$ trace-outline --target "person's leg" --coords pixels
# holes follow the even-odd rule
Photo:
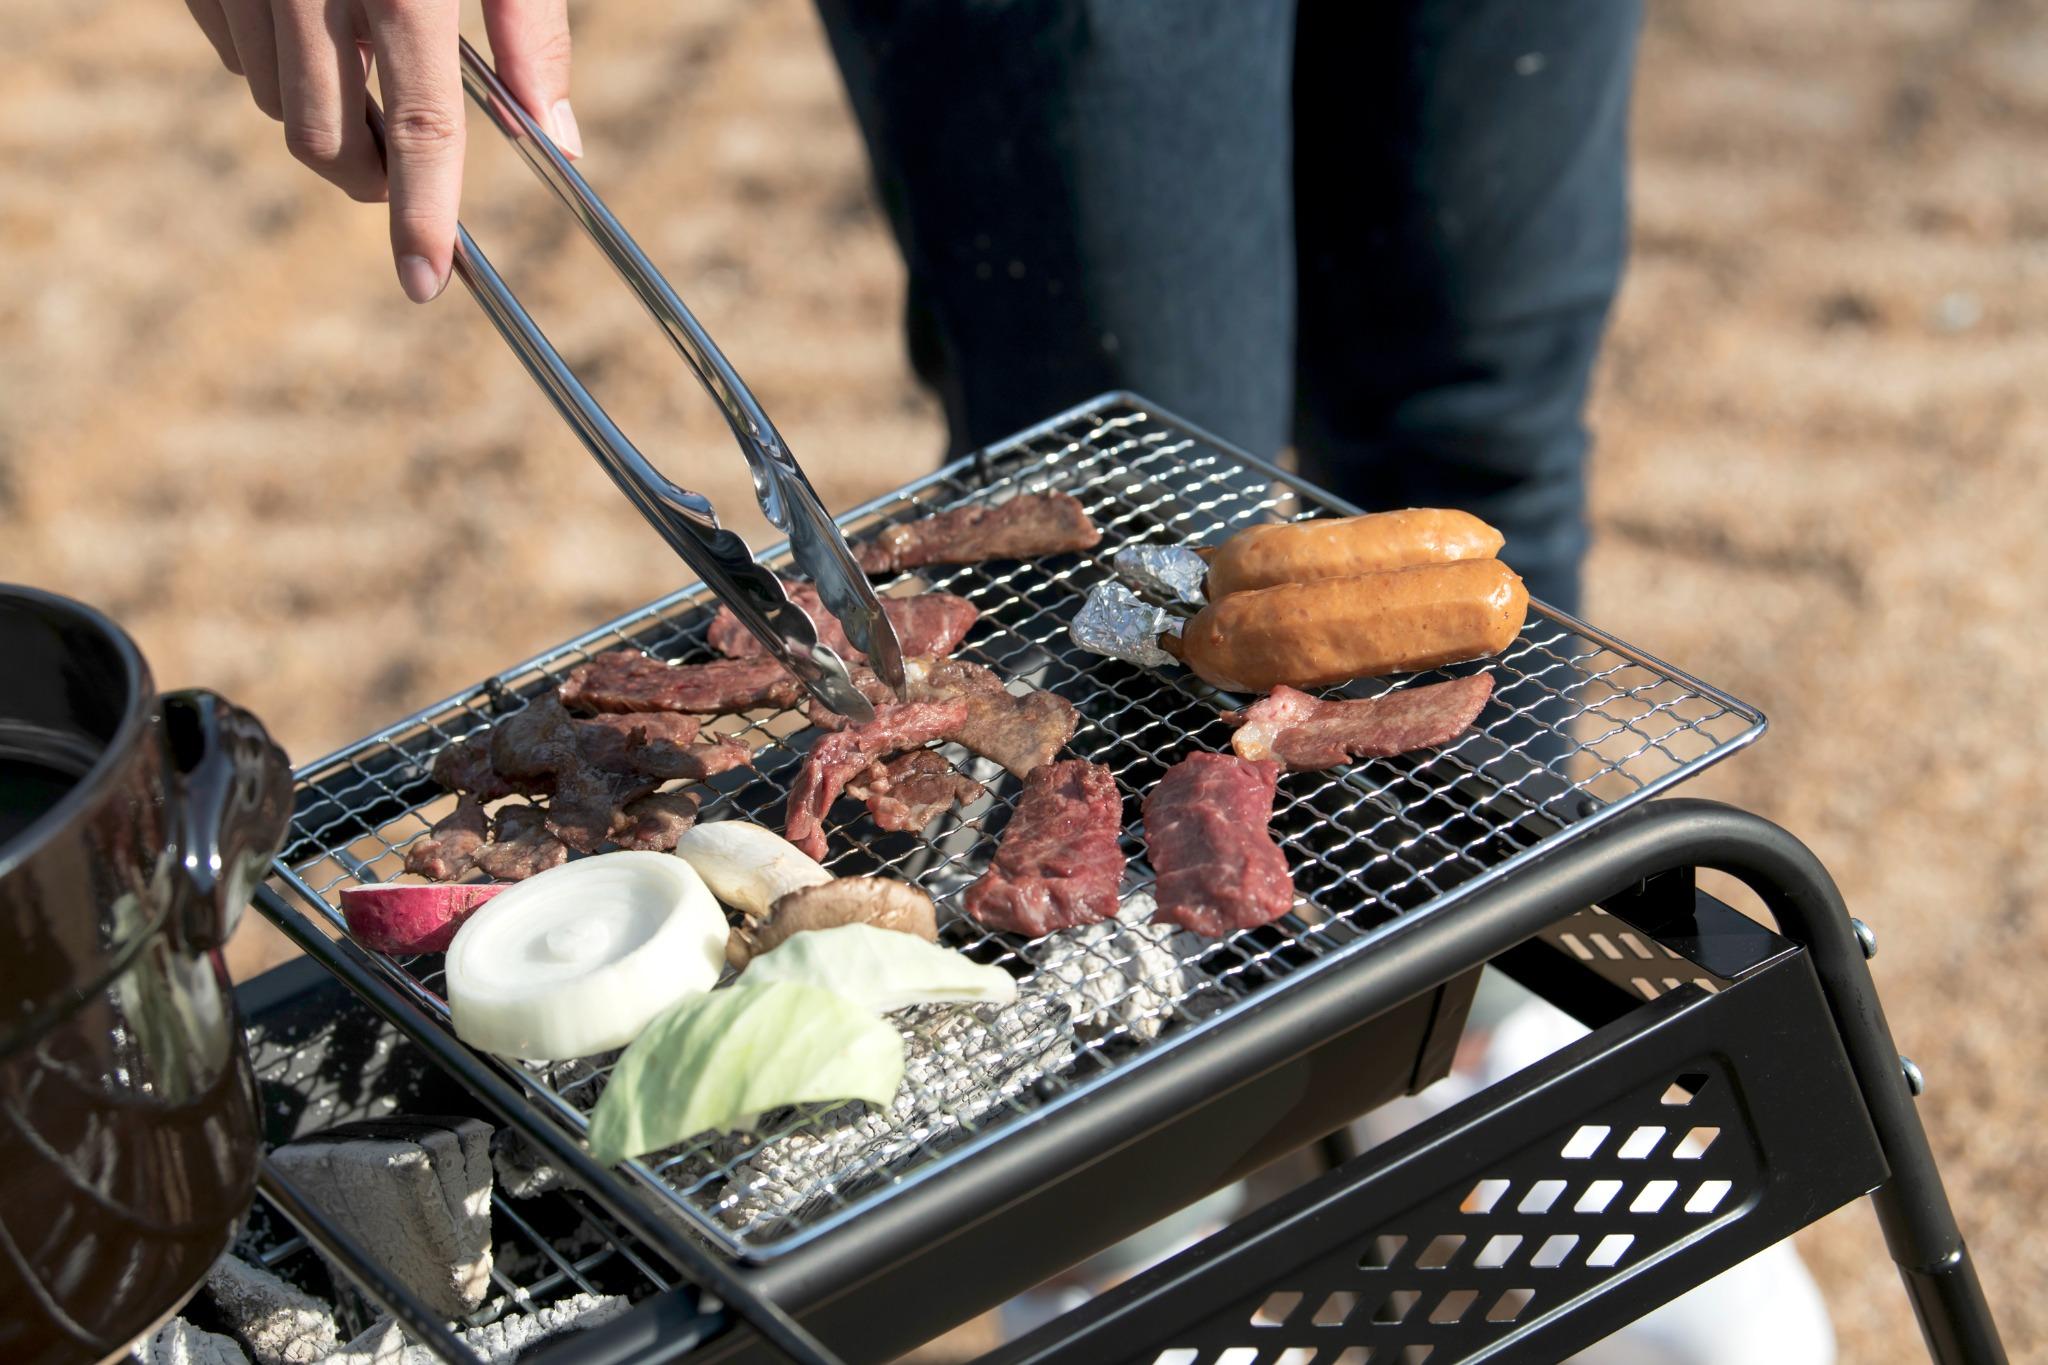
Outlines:
[[[914,366],[943,398],[954,454],[990,442],[1105,390],[1125,387],[1268,457],[1284,445],[1288,424],[1293,283],[1289,145],[1292,6],[1227,0],[818,0],[870,153],[877,184],[911,273],[907,317]]]
[[[1506,532],[1505,556],[1543,600],[1576,610],[1585,542],[1582,403],[1626,253],[1626,128],[1640,0],[1302,0],[1298,22],[1295,97],[1295,188],[1300,291],[1295,435],[1304,474],[1370,510],[1422,505],[1461,506]]]

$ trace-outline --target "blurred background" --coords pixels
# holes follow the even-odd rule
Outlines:
[[[2048,575],[2048,173],[2048,4],[2015,0],[1651,0],[1635,112],[1635,249],[1593,406],[1595,530],[1587,612],[1597,623],[1763,707],[1770,736],[1694,788],[1780,820],[1819,851],[1883,946],[1874,968],[1900,1044],[1929,1077],[1920,1108],[2015,1359],[2048,1360],[2047,1108],[2040,1096],[2048,1021],[2048,851],[2037,831],[2048,792],[2048,659],[2036,597]],[[165,686],[208,684],[253,707],[301,762],[677,585],[677,565],[579,449],[458,287],[424,310],[406,304],[392,277],[381,210],[353,205],[296,164],[179,6],[13,0],[0,68],[0,574],[94,602],[134,632]],[[912,383],[898,330],[901,277],[822,36],[806,0],[576,5],[576,101],[592,179],[747,375],[832,506],[851,505],[932,466],[942,441],[937,409]],[[473,135],[464,219],[576,366],[651,456],[760,538],[741,463],[714,410],[571,225],[499,143]],[[1850,1363],[1925,1359],[1872,1216],[1860,1203],[1801,1235]],[[237,947],[245,969],[267,957],[254,939]]]

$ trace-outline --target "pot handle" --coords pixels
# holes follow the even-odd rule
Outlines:
[[[163,693],[160,700],[167,744],[175,774],[177,850],[178,867],[191,892],[179,917],[179,933],[187,947],[203,952],[225,944],[264,869],[281,847],[290,819],[292,778],[287,758],[254,716],[210,691],[193,689]]]

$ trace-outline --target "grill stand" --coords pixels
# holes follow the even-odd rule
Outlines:
[[[1573,990],[1558,967],[1577,955],[1531,943],[1504,955],[1499,964],[1597,1029],[1586,1038],[985,1359],[986,1365],[1111,1360],[1209,1362],[1234,1346],[1258,1351],[1232,1360],[1399,1360],[1562,1359],[1866,1191],[1871,1194],[1933,1359],[1943,1365],[2005,1361],[2005,1352],[1944,1192],[1861,951],[1834,883],[1810,852],[1776,825],[1716,803],[1674,799],[1645,808],[1487,897],[1485,933],[1494,944],[1550,922],[1547,941],[1570,930],[1555,923],[1558,906],[1606,902],[1618,923],[1718,962],[1711,993],[1692,981],[1623,1011],[1633,973],[1663,970],[1601,953]],[[1728,871],[1761,896],[1789,938],[1779,938],[1692,888],[1692,868]],[[1448,959],[1450,945],[1410,944],[1414,972]],[[1721,1130],[1697,1156],[1670,1158],[1705,1125]],[[1631,1158],[1626,1144],[1652,1129],[1658,1135]]]
[[[1174,1120],[1188,1080],[1171,1069],[1103,1095],[1086,1121],[1036,1126],[1005,1143],[1004,1159],[962,1168],[921,1198],[894,1200],[811,1247],[736,1274],[853,1360],[879,1360],[974,1314],[1022,1268],[1071,1263],[1099,1249],[1105,1228],[1076,1212],[1130,1178],[1121,1154],[1204,1149],[1217,1111],[1254,1109],[1291,1089],[1330,1085],[1361,1057],[1384,1017],[1491,959],[1596,1032],[986,1358],[986,1365],[1117,1362],[1242,1363],[1561,1359],[1862,1193],[1870,1193],[1935,1362],[2004,1362],[2005,1353],[1943,1189],[1852,925],[1832,880],[1806,847],[1770,822],[1716,803],[1679,799],[1643,806],[1442,916],[1424,918],[1344,969],[1286,995],[1203,1049],[1212,1124],[1207,1139]],[[775,1359],[746,1328],[705,1339],[708,1320],[687,1286],[651,1297],[620,1322],[551,1347],[546,1360]],[[501,1080],[358,975],[349,953],[269,894],[263,909],[489,1105]],[[1730,872],[1764,899],[1783,938],[1692,888],[1694,868]],[[1158,1170],[1180,1202],[1275,1154],[1252,1141],[1234,1162]],[[1351,1039],[1303,1074],[1261,1048],[1261,1035]],[[609,1212],[673,1259],[674,1228],[627,1206]],[[1064,1206],[1068,1239],[1043,1215]],[[517,1122],[523,1108],[509,1095],[502,1116]]]

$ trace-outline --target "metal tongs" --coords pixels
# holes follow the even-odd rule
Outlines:
[[[847,542],[755,397],[713,340],[592,189],[465,39],[459,54],[465,90],[593,239],[719,406],[749,464],[757,500],[770,523],[787,534],[796,567],[815,584],[822,601],[878,676],[900,696],[905,682],[899,640]],[[460,223],[452,267],[548,398],[618,487],[683,560],[824,706],[857,722],[873,719],[872,705],[853,683],[844,659],[819,640],[813,621],[791,601],[778,577],[758,561],[741,538],[720,525],[710,500],[667,479],[636,449],[571,370]],[[368,115],[379,146],[383,143],[382,117],[372,101]]]

